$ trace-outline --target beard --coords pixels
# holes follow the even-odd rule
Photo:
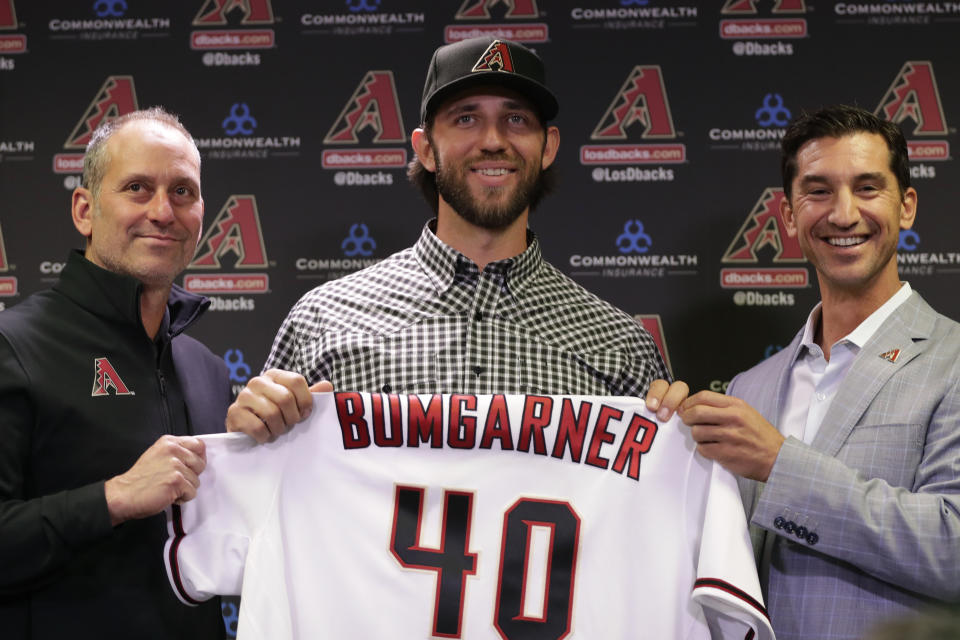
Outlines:
[[[500,230],[506,228],[519,218],[524,211],[535,206],[546,191],[545,171],[536,166],[528,166],[521,157],[517,171],[520,179],[516,187],[483,187],[479,198],[472,193],[467,179],[470,171],[466,162],[460,165],[448,166],[438,158],[435,175],[437,190],[442,198],[466,221],[478,227],[490,230]],[[502,154],[492,154],[484,160],[497,160],[504,159]]]

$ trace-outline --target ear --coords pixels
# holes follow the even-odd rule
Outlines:
[[[434,155],[434,151],[423,128],[416,128],[411,135],[411,143],[414,151],[417,157],[426,170],[432,173],[436,172],[436,160]]]
[[[560,141],[559,129],[555,126],[549,126],[546,131],[546,136],[541,164],[541,169],[545,170],[553,163],[557,155]]]
[[[917,209],[917,193],[915,189],[911,187],[904,193],[901,205],[900,222],[900,229],[905,230],[909,229],[913,226]]]
[[[780,216],[789,237],[796,237],[798,233],[793,208],[785,194],[783,198],[780,202]]]
[[[73,190],[71,211],[73,223],[79,232],[89,241],[92,234],[92,218],[94,206],[94,199],[91,191],[82,187],[78,187]]]
[[[196,238],[196,247],[199,248],[200,242],[203,235],[204,228],[203,225],[203,221],[205,217],[205,203],[202,196],[199,201],[200,209],[200,224],[197,231]]]

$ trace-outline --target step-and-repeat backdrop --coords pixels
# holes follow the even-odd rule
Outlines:
[[[70,192],[79,183],[82,151],[92,129],[104,119],[158,103],[179,114],[202,148],[206,217],[200,250],[181,283],[214,299],[213,308],[193,333],[225,358],[237,386],[260,369],[278,326],[294,301],[310,288],[373,263],[413,243],[431,212],[404,177],[427,63],[436,45],[489,33],[526,43],[541,54],[560,104],[559,186],[530,219],[548,259],[584,286],[633,315],[656,335],[675,375],[700,388],[724,389],[731,376],[787,344],[818,298],[815,274],[781,224],[778,143],[792,115],[831,103],[855,103],[899,124],[910,142],[912,179],[921,196],[917,224],[900,238],[900,273],[940,311],[960,319],[959,175],[951,152],[960,119],[960,2],[895,0],[340,0],[0,0],[0,310],[54,283],[70,248],[82,245],[69,216]]]

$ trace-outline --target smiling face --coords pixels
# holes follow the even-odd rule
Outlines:
[[[203,205],[200,190],[200,160],[196,150],[181,133],[162,123],[150,120],[139,120],[126,124],[106,141],[107,166],[98,194],[81,187],[73,193],[73,217],[76,228],[87,238],[86,258],[103,268],[136,278],[148,286],[168,287],[194,257],[202,225]]]
[[[534,193],[540,188],[541,174],[554,160],[559,142],[557,127],[543,128],[531,104],[514,91],[503,88],[482,87],[461,93],[444,102],[437,110],[428,134],[421,132],[414,139],[417,154],[426,169],[435,173],[440,199],[439,216],[455,214],[476,227],[495,230],[506,228],[527,212]]]
[[[802,146],[796,156],[797,171],[793,180],[791,200],[781,202],[781,214],[788,234],[797,238],[805,256],[816,268],[822,296],[826,298],[833,294],[869,297],[883,302],[899,288],[896,253],[900,230],[911,228],[916,213],[917,193],[912,187],[901,193],[896,177],[890,169],[890,151],[882,136],[872,133],[858,132],[838,138],[829,137],[813,139]]]

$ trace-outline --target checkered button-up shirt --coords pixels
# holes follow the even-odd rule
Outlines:
[[[634,319],[593,295],[542,259],[537,239],[530,233],[528,248],[519,256],[488,264],[482,271],[462,254],[440,241],[427,224],[416,244],[368,268],[312,289],[295,304],[278,332],[265,367],[299,372],[311,383],[329,379],[337,390],[397,393],[532,393],[642,396],[655,378],[669,379],[666,367],[652,338]]]

